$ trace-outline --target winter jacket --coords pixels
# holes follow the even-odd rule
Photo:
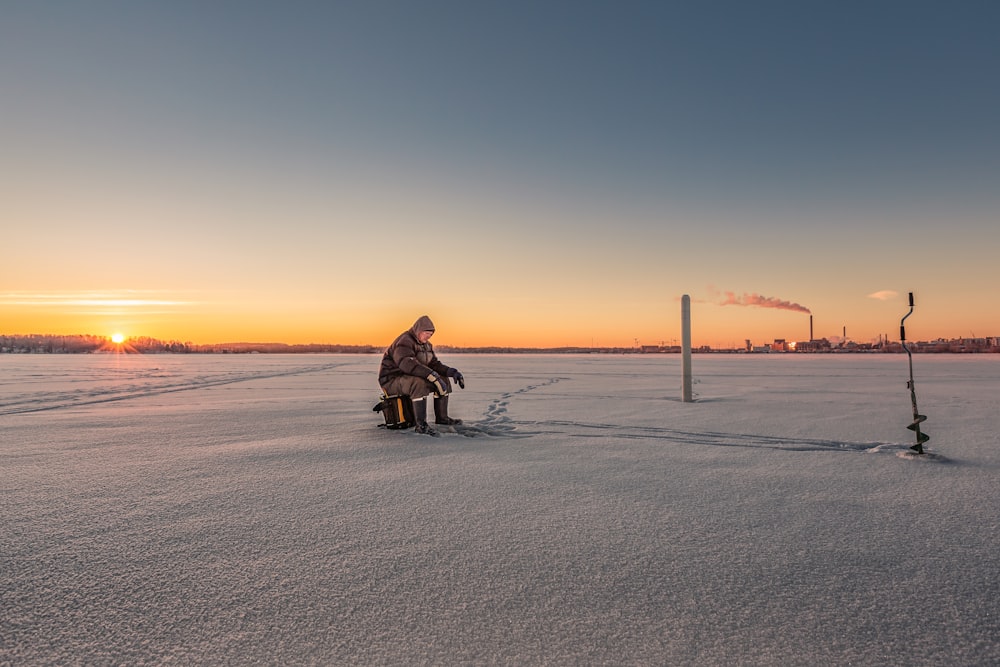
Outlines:
[[[424,315],[419,318],[410,329],[400,334],[384,353],[379,371],[379,384],[384,387],[390,378],[411,374],[425,379],[433,370],[445,378],[450,368],[438,359],[430,342],[421,344],[416,337],[420,331],[434,331],[434,325],[428,316]]]

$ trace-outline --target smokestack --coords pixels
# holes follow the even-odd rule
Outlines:
[[[814,340],[813,331],[813,317],[814,316],[810,315],[809,320],[809,327],[810,331],[809,338],[810,342]]]

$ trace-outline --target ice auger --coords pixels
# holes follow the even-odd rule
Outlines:
[[[918,410],[913,375],[912,353],[906,344],[905,329],[905,321],[913,312],[914,304],[913,293],[909,292],[909,312],[901,318],[900,331],[900,337],[902,345],[908,356],[909,364],[909,380],[906,385],[910,391],[913,419],[912,423],[906,427],[915,432],[916,443],[909,448],[919,454],[924,454],[923,444],[929,440],[929,436],[921,431],[920,424],[928,418],[924,415],[920,415]]]

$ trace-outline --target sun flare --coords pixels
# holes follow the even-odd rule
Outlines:
[[[111,340],[114,344],[119,345],[123,343],[126,339],[125,335],[119,332],[117,332],[111,335]]]

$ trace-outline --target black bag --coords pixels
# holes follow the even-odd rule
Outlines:
[[[387,396],[383,395],[381,400],[373,407],[373,411],[382,413],[385,422],[384,427],[390,429],[406,429],[415,425],[415,419],[412,401],[410,397],[405,395],[397,395]]]

